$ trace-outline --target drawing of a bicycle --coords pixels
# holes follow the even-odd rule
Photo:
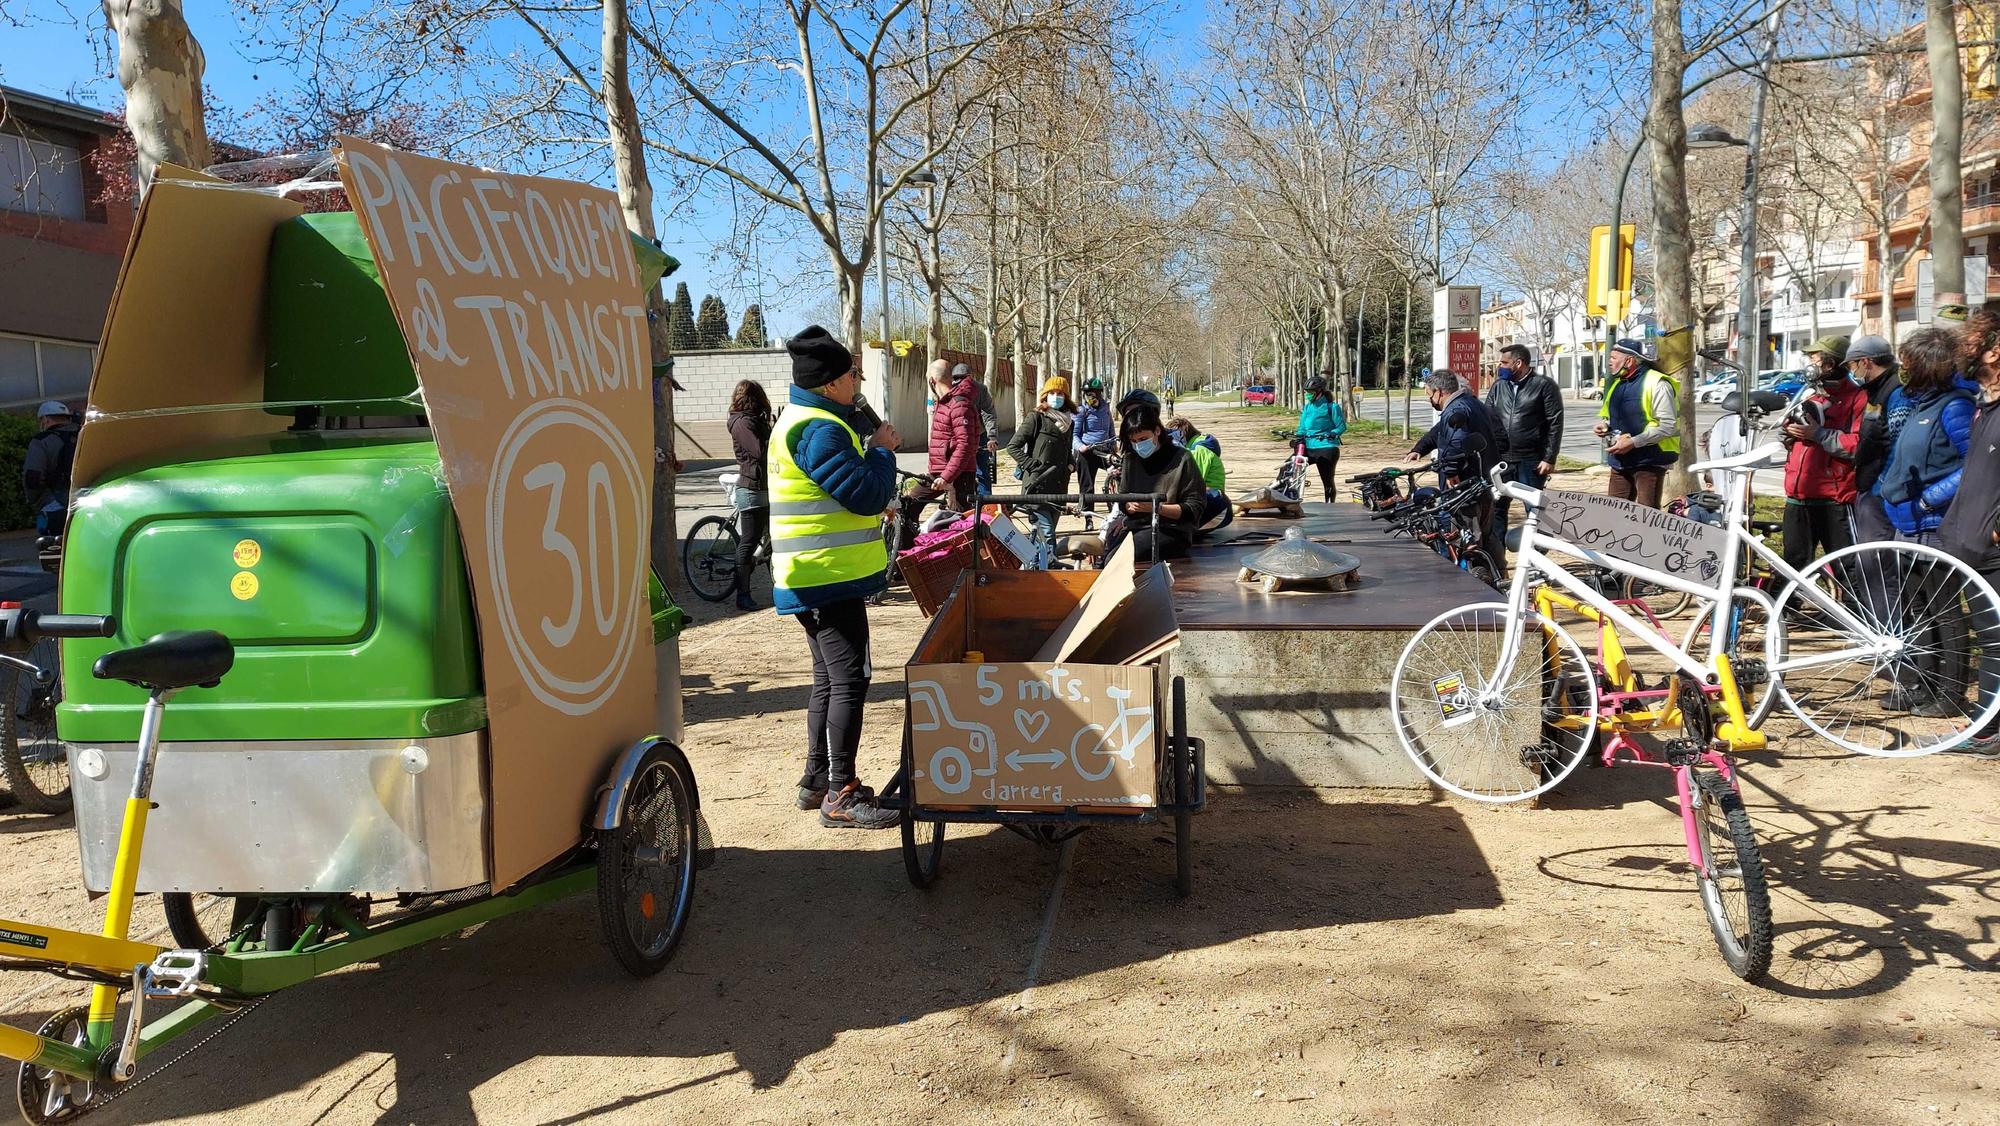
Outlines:
[[[1155,717],[1151,707],[1128,708],[1126,702],[1132,694],[1131,689],[1109,686],[1105,692],[1117,708],[1111,725],[1089,724],[1078,731],[1070,746],[1070,758],[1075,770],[1085,779],[1096,781],[1106,778],[1114,767],[1114,760],[1121,760],[1129,767],[1140,749],[1151,751]]]

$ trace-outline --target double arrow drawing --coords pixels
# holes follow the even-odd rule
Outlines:
[[[1009,770],[1019,771],[1024,764],[1045,764],[1053,768],[1059,768],[1066,760],[1066,754],[1058,749],[1040,753],[1025,754],[1017,750],[1008,752],[1005,758]]]

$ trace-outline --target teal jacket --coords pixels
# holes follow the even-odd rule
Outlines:
[[[1340,405],[1329,396],[1325,400],[1309,399],[1301,410],[1296,435],[1304,440],[1308,449],[1339,448],[1347,425]]]

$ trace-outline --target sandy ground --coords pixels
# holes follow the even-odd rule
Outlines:
[[[1822,754],[1774,720],[1774,750],[1744,762],[1745,794],[1776,881],[1777,961],[1765,986],[1737,982],[1718,959],[1687,873],[1667,776],[1640,770],[1583,770],[1544,808],[1494,810],[1407,792],[1217,790],[1197,825],[1196,895],[1175,900],[1167,839],[1147,829],[1093,832],[1056,851],[996,831],[954,831],[938,886],[922,893],[905,882],[894,833],[831,833],[792,808],[809,666],[795,625],[700,605],[685,640],[689,748],[723,856],[701,876],[690,934],[670,971],[643,983],[623,978],[598,947],[593,903],[586,896],[289,991],[97,1117],[102,1122],[450,1123],[950,1121],[1180,1123],[1206,1120],[1295,1122],[2000,1122],[2000,995],[1994,973],[2000,912],[2000,765],[1954,756],[1892,763]],[[0,915],[90,925],[68,824],[0,813]],[[878,784],[894,766],[899,670],[922,624],[907,602],[874,614],[877,672],[862,763]],[[1265,479],[1280,453],[1256,421],[1209,409],[1239,486]],[[30,1025],[82,991],[20,976],[0,984],[11,1022]],[[1342,472],[1387,463],[1402,443],[1357,441]]]

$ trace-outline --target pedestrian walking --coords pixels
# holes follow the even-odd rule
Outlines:
[[[1312,377],[1307,384],[1308,399],[1302,407],[1293,440],[1302,446],[1306,459],[1315,466],[1322,483],[1325,503],[1331,504],[1336,500],[1335,474],[1341,451],[1341,444],[1347,425],[1342,408],[1329,391],[1327,373],[1323,372]]]
[[[1822,337],[1806,353],[1816,361],[1806,375],[1809,393],[1785,419],[1781,431],[1788,452],[1784,475],[1783,557],[1794,569],[1804,571],[1818,553],[1836,551],[1853,543],[1852,507],[1857,496],[1854,467],[1868,394],[1850,380],[1845,363],[1849,340],[1843,336]]]
[[[1595,435],[1608,440],[1607,459],[1612,471],[1607,494],[1655,509],[1660,508],[1665,471],[1677,460],[1679,447],[1678,389],[1674,381],[1650,362],[1638,340],[1620,339],[1613,345],[1606,364],[1611,378],[1601,399]]]
[[[1562,443],[1565,409],[1560,390],[1551,378],[1532,371],[1527,348],[1515,343],[1502,347],[1497,374],[1484,400],[1499,439],[1498,456],[1505,465],[1503,479],[1534,488],[1541,487],[1555,466]],[[1495,499],[1491,540],[1504,545],[1511,501],[1503,496]],[[1494,555],[1496,565],[1503,557]]]
[[[880,528],[881,516],[894,497],[899,434],[885,421],[863,439],[863,416],[853,405],[862,380],[850,350],[816,324],[786,342],[794,379],[787,406],[775,422],[767,454],[772,516],[774,605],[779,614],[796,616],[805,632],[814,670],[808,701],[806,766],[798,785],[798,808],[818,810],[821,823],[827,827],[881,829],[897,824],[897,811],[882,808],[856,774],[864,701],[872,677],[866,599],[886,589],[887,555]]]
[[[761,383],[742,379],[733,390],[727,422],[739,475],[731,505],[737,511],[736,586],[736,607],[742,611],[757,610],[750,584],[760,546],[771,525],[766,472],[767,447],[774,420],[771,405]]]
[[[1940,547],[1939,528],[1958,491],[1971,438],[1976,384],[1963,383],[1955,377],[1960,357],[1956,332],[1935,326],[1911,333],[1900,349],[1904,385],[1891,397],[1887,427],[1889,455],[1875,486],[1899,540]],[[1965,622],[1948,614],[1920,618],[1937,623],[1909,641],[1911,656],[1895,667],[1897,686],[1883,700],[1886,707],[1933,719],[1962,714],[1965,685]],[[1932,607],[1955,595],[1935,588],[1934,582],[1918,581],[1899,592],[1906,605]]]
[[[1081,402],[1076,415],[1072,443],[1079,492],[1085,494],[1094,492],[1099,471],[1108,466],[1110,450],[1116,441],[1111,409],[1106,400],[1103,381],[1093,375],[1084,382]],[[1083,505],[1085,511],[1094,511],[1094,504]]]

